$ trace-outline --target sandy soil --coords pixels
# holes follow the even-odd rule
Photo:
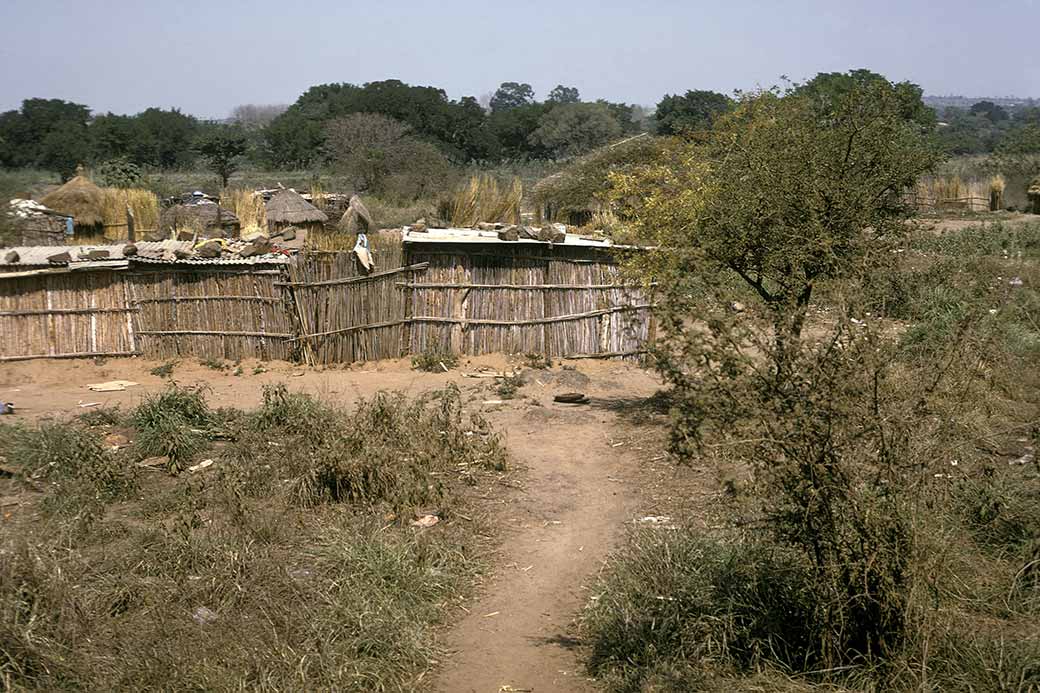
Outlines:
[[[463,391],[469,407],[482,409],[505,438],[513,462],[522,468],[520,489],[495,500],[493,511],[503,539],[490,577],[455,625],[443,632],[443,643],[451,655],[434,677],[433,689],[452,693],[530,690],[540,693],[596,690],[583,674],[576,647],[574,621],[586,599],[587,584],[623,535],[625,526],[644,516],[660,514],[663,504],[673,508],[677,474],[689,488],[697,489],[700,470],[675,470],[663,455],[663,428],[638,422],[634,411],[647,418],[639,403],[661,387],[654,375],[629,364],[589,361],[573,362],[574,370],[529,371],[517,397],[496,405],[495,380],[464,377],[482,367],[505,369],[512,365],[501,356],[468,359],[451,373],[429,374],[412,371],[406,361],[386,361],[343,369],[308,369],[285,363],[243,363],[240,377],[184,360],[174,369],[173,380],[183,385],[205,384],[211,406],[253,407],[260,401],[263,385],[280,382],[339,404],[347,404],[387,388],[414,394],[455,381]],[[145,395],[162,389],[168,381],[149,373],[158,363],[133,358],[96,363],[89,361],[34,361],[0,365],[0,399],[16,404],[19,419],[62,418],[89,411],[88,403],[131,408]],[[123,392],[95,393],[85,385],[116,379],[139,382]],[[592,402],[584,405],[555,404],[553,394],[572,391],[587,392]],[[696,499],[697,491],[682,490],[683,496]],[[253,374],[258,365],[270,370]]]

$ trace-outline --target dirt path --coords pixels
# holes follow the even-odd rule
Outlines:
[[[594,690],[584,677],[574,650],[572,620],[584,602],[583,582],[597,571],[636,502],[632,494],[625,493],[623,477],[631,473],[633,464],[611,446],[622,442],[610,436],[617,433],[613,413],[595,412],[595,422],[584,421],[591,413],[589,411],[529,410],[523,421],[526,427],[509,432],[508,443],[511,454],[527,465],[525,488],[506,513],[509,524],[495,577],[445,643],[455,654],[441,672],[437,689],[446,693],[498,693],[504,686],[541,693]]]

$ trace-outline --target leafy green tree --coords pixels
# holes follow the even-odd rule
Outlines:
[[[970,113],[983,116],[995,123],[1009,120],[1009,115],[1006,110],[990,101],[985,100],[977,102],[971,106]]]
[[[928,130],[934,128],[937,120],[935,111],[923,103],[921,87],[908,81],[892,83],[880,74],[864,69],[857,69],[846,72],[819,73],[811,80],[795,88],[798,93],[812,100],[818,113],[824,115],[835,110],[843,103],[842,99],[849,94],[874,84],[888,85],[900,105],[899,112],[904,119],[915,123]]]
[[[111,187],[122,188],[132,188],[141,186],[144,179],[143,173],[140,167],[125,157],[102,161],[93,168],[93,176],[98,184]]]
[[[193,144],[201,129],[198,121],[192,116],[184,114],[178,109],[167,110],[156,108],[149,108],[134,117],[140,129],[136,152],[141,163],[163,169],[174,169],[188,167],[194,162],[195,157]]]
[[[229,177],[238,169],[242,159],[247,151],[248,141],[247,135],[240,126],[223,126],[212,129],[197,141],[195,147],[205,160],[207,168],[220,178],[222,188],[227,188]]]
[[[553,158],[569,157],[582,154],[618,138],[622,133],[622,128],[608,106],[601,103],[568,103],[557,105],[543,115],[539,122],[538,128],[531,133],[529,139],[532,144],[548,151]]]
[[[550,103],[564,104],[569,103],[578,103],[581,101],[578,88],[572,87],[567,87],[562,85],[558,85],[550,91],[546,100]]]
[[[701,90],[691,90],[682,95],[665,95],[657,106],[655,118],[657,134],[673,135],[709,128],[718,117],[733,108],[733,101],[721,93]]]
[[[534,92],[530,84],[513,82],[503,82],[491,98],[489,106],[492,113],[497,113],[533,104],[535,103]]]
[[[892,408],[885,373],[893,354],[871,331],[856,332],[848,313],[859,292],[857,279],[891,256],[892,242],[905,236],[912,210],[901,202],[901,193],[934,165],[939,156],[918,123],[907,119],[901,91],[889,82],[870,80],[832,97],[824,110],[813,94],[769,92],[744,95],[737,108],[697,140],[675,140],[655,162],[615,178],[614,199],[644,239],[658,248],[634,262],[660,289],[655,313],[666,335],[657,350],[658,366],[673,388],[673,450],[684,459],[696,454],[729,456],[754,470],[756,513],[772,537],[794,553],[807,568],[813,650],[803,655],[825,668],[896,654],[906,643],[912,538],[903,511],[904,472],[915,460],[909,437],[916,400]],[[838,298],[837,324],[820,339],[803,339],[803,328],[814,291],[829,282]]]
[[[552,107],[548,104],[533,103],[495,112],[489,115],[487,124],[489,131],[497,143],[499,156],[505,159],[517,160],[546,158],[550,155],[546,149],[531,140],[531,136],[539,126],[542,118]]]
[[[88,106],[57,99],[34,99],[25,99],[18,111],[10,111],[0,115],[0,165],[11,167],[40,166],[57,170],[66,177],[74,171],[76,164],[84,161],[89,151],[86,128],[90,115]],[[72,157],[80,160],[70,164]]]

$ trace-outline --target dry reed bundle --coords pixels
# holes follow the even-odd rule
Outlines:
[[[223,207],[232,211],[241,223],[241,233],[243,237],[257,233],[267,234],[267,226],[266,209],[262,196],[256,194],[252,191],[237,188],[235,189],[226,189],[221,195],[220,201]]]
[[[150,191],[142,189],[104,188],[102,192],[102,209],[104,229],[104,237],[109,240],[119,240],[127,238],[127,225],[126,212],[128,205],[133,212],[136,231],[152,231],[159,228],[160,212],[158,197]]]
[[[998,211],[1004,207],[1004,193],[1006,186],[1006,181],[1002,175],[998,174],[990,179],[989,188],[990,211]]]
[[[949,176],[926,177],[919,180],[914,191],[919,206],[937,209],[959,209],[973,211],[981,211],[991,208],[991,189],[992,181],[981,181],[977,179],[964,180],[959,175]]]
[[[521,202],[523,195],[523,187],[519,178],[514,178],[509,187],[501,186],[495,178],[487,173],[471,177],[467,183],[458,188],[455,192],[445,203],[445,215],[453,227],[472,227],[481,222],[498,222],[519,224]]]
[[[310,192],[311,198],[311,202],[315,207],[324,212],[327,211],[328,203],[328,199],[325,193],[323,186],[319,181],[312,184]]]

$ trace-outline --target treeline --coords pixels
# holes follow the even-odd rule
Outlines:
[[[972,155],[993,153],[1022,138],[1028,128],[1040,126],[1040,106],[1026,106],[1010,109],[986,100],[974,103],[970,108],[946,107],[938,111],[940,124],[936,133],[946,152],[955,155]]]
[[[351,177],[358,190],[378,191],[392,184],[395,196],[419,196],[449,171],[470,165],[493,165],[503,162],[568,159],[640,131],[668,135],[707,129],[718,115],[732,109],[734,100],[718,92],[698,90],[663,97],[654,109],[607,100],[583,101],[577,88],[558,85],[540,101],[529,83],[505,82],[483,102],[469,95],[453,101],[442,89],[387,80],[359,85],[337,83],[312,86],[290,106],[238,106],[226,122],[203,121],[176,109],[150,108],[136,115],[92,114],[88,106],[57,99],[26,99],[18,110],[0,114],[0,168],[36,167],[71,176],[80,162],[88,164],[110,184],[130,184],[145,171],[185,170],[204,165],[225,183],[236,169],[246,165],[259,169],[334,169]],[[933,132],[947,154],[974,154],[1029,149],[1040,124],[1040,109],[1025,107],[1011,111],[990,102],[979,102],[969,109],[945,108],[941,114],[924,104],[919,86],[906,82],[893,85],[905,105],[905,115]],[[845,73],[822,73],[798,87],[827,96],[883,77],[867,70],[855,70]]]
[[[407,136],[433,146],[452,165],[523,160],[559,159],[581,154],[621,137],[647,131],[669,134],[705,122],[730,106],[730,98],[714,92],[691,91],[683,95],[665,95],[655,111],[636,105],[603,100],[583,101],[577,88],[558,85],[540,102],[529,83],[504,82],[484,104],[469,96],[452,101],[442,89],[388,80],[358,85],[340,83],[311,86],[291,107],[239,106],[227,123],[206,122],[175,109],[150,108],[136,115],[92,114],[88,106],[58,99],[26,99],[20,109],[0,114],[0,168],[36,167],[71,175],[78,163],[120,162],[156,171],[194,167],[202,153],[199,143],[230,135],[245,142],[241,155],[256,167],[287,169],[308,168],[333,163],[337,147],[329,142],[333,122],[357,114],[375,114],[393,120]]]

